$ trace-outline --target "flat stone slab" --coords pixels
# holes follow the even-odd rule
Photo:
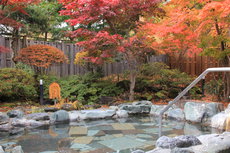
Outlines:
[[[102,141],[100,141],[98,142],[104,145],[109,148],[113,149],[114,150],[123,150],[131,148],[135,148],[140,147],[145,145],[145,143],[143,142],[137,141],[137,140],[126,137],[119,137],[121,138],[116,138],[108,140]]]
[[[88,130],[87,136],[92,136],[96,135],[99,131],[100,130]]]
[[[72,141],[74,142],[72,143],[85,144],[90,144],[94,138],[92,137],[86,136],[84,137],[78,137]]]
[[[126,123],[121,124],[119,123],[115,123],[111,124],[114,129],[117,130],[134,130],[135,128],[132,124]]]
[[[71,136],[87,135],[88,133],[88,129],[85,127],[70,127],[69,134]]]
[[[82,151],[91,150],[94,149],[89,146],[85,144],[83,144],[73,143],[70,148],[72,149]]]

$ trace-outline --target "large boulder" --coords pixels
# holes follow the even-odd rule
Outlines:
[[[162,137],[158,139],[156,143],[159,143],[158,140],[161,139],[161,145],[155,145],[158,147],[153,150],[146,152],[147,153],[229,153],[230,151],[230,132],[225,132],[221,134],[211,134],[198,136],[195,140],[197,145],[193,145],[189,147],[189,145],[185,145],[183,148],[179,147],[175,147],[175,141],[171,140],[175,138],[169,138],[164,136],[162,139]],[[196,140],[198,139],[199,141]]]
[[[160,137],[156,142],[156,146],[164,149],[172,149],[177,147],[178,148],[183,148],[201,144],[200,140],[196,137],[191,135],[181,135],[183,136],[178,136],[174,138],[172,138],[165,136]]]
[[[230,114],[230,104],[228,104],[227,109],[226,107],[225,112],[226,114]]]
[[[176,148],[172,149],[170,153],[196,153],[194,151],[188,148]]]
[[[122,104],[118,106],[120,110],[125,110],[130,114],[140,114],[144,113],[145,114],[149,114],[151,110],[152,102],[150,101],[137,101],[139,102],[135,102],[126,104]]]
[[[127,111],[125,110],[117,110],[116,113],[116,117],[119,118],[127,118],[129,116]]]
[[[161,111],[162,110],[168,105],[152,105],[151,108],[150,115],[157,116],[159,116],[160,113]]]
[[[50,115],[47,113],[32,113],[34,114],[29,114],[25,116],[27,117],[25,118],[34,120],[38,121],[42,121],[49,120],[50,119]]]
[[[21,146],[16,146],[10,150],[10,153],[24,153]]]
[[[96,109],[94,110],[84,110],[80,111],[79,118],[80,120],[91,119],[98,119],[105,118],[109,118],[113,117],[116,113],[116,111],[111,109]]]
[[[0,125],[3,124],[5,124],[9,122],[9,117],[4,113],[0,112]]]
[[[17,143],[11,142],[10,142],[8,143],[2,144],[3,147],[6,153],[24,153],[21,146],[16,144]]]
[[[24,116],[24,112],[22,110],[18,109],[10,111],[6,114],[11,118],[22,118]]]
[[[69,117],[71,122],[80,120],[80,111],[69,111],[71,112],[67,112],[69,113]]]
[[[172,104],[172,108],[171,106],[165,113],[164,111],[163,117],[168,117],[173,119],[182,120],[184,119],[184,115],[183,111],[174,104],[173,106]],[[150,115],[157,116],[159,116],[161,111],[168,105],[152,105],[150,113]]]
[[[211,127],[217,128],[220,129],[225,129],[226,125],[226,121],[227,119],[230,115],[226,114],[228,113],[222,112],[220,113],[219,113],[215,115],[211,118]]]
[[[176,109],[172,109],[168,110],[167,115],[168,118],[172,119],[181,120],[185,120],[185,116],[183,110],[180,108],[174,108]]]
[[[69,122],[70,121],[69,114],[67,111],[63,110],[61,110],[54,112],[51,116],[51,121],[52,123],[65,122]]]
[[[7,123],[8,124],[1,124],[0,127],[0,132],[7,132],[11,130],[13,128],[11,124]]]
[[[47,125],[49,125],[49,121],[39,121],[33,120],[29,119],[31,120],[24,118],[20,119],[13,119],[11,125],[13,125],[15,127],[24,127],[35,128]]]
[[[202,135],[197,138],[202,142],[202,145],[194,146],[190,148],[196,153],[198,152],[205,153],[229,153],[230,151],[230,132],[225,132],[221,134],[214,134]]]
[[[185,119],[188,121],[199,123],[200,123],[208,122],[209,121],[211,117],[220,112],[223,110],[223,105],[219,103],[213,103],[215,102],[209,103],[191,102],[187,102],[184,107]]]
[[[0,148],[0,153],[5,153],[1,145]]]

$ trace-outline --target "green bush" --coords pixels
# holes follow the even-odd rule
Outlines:
[[[27,100],[35,98],[37,96],[36,94],[36,90],[34,86],[35,85],[35,81],[32,74],[26,72],[20,69],[12,68],[2,68],[4,69],[0,69],[0,99],[3,100]]]
[[[155,99],[162,99],[175,98],[178,94],[180,92],[189,84],[193,81],[193,78],[187,74],[179,71],[180,70],[174,69],[169,69],[169,68],[166,64],[162,63],[148,63],[150,64],[145,64],[140,67],[140,72],[137,79],[136,83],[135,92],[140,92],[144,93],[141,95],[146,95],[144,94],[148,92],[152,92],[154,96],[152,97]],[[200,93],[200,88],[196,87],[194,87],[190,92],[190,96],[193,97],[197,97],[197,94]],[[151,96],[146,96],[146,99],[150,97]]]
[[[84,104],[94,104],[99,102],[102,95],[103,96],[116,96],[123,92],[123,90],[114,83],[110,81],[106,80],[100,80],[100,75],[96,74],[89,73],[82,76],[73,76],[66,78],[62,78],[59,82],[61,86],[61,90],[62,96],[63,98],[67,98],[71,101],[73,101],[77,100],[83,103]]]
[[[223,97],[224,85],[223,81],[222,79],[218,79],[216,80],[212,80],[206,83],[204,89],[205,87],[205,91],[210,94],[213,95],[217,95],[219,100],[221,100],[221,97]]]

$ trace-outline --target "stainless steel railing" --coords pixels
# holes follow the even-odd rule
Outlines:
[[[163,109],[161,111],[159,115],[159,138],[162,134],[162,118],[164,113],[174,104],[180,100],[180,98],[181,98],[193,87],[202,79],[204,79],[206,75],[210,72],[230,72],[230,67],[220,67],[216,68],[209,68],[207,69],[201,74],[188,86],[172,101],[170,101],[168,105]]]

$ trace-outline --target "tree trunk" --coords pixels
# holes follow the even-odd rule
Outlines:
[[[223,97],[224,96],[223,98],[225,102],[228,102],[230,98],[230,72],[225,72],[223,76],[224,86],[224,93]],[[226,56],[224,60],[221,62],[223,62],[223,66],[228,67],[230,67],[230,57]]]
[[[134,99],[134,91],[136,80],[136,74],[137,76],[136,71],[135,69],[133,70],[131,70],[130,73],[130,90],[129,101],[133,101]]]
[[[44,41],[47,41],[48,39],[48,32],[45,32],[45,36]]]
[[[224,88],[224,92],[223,97],[224,101],[227,101],[225,102],[229,101],[230,97],[230,72],[225,72],[223,76]],[[221,65],[225,67],[230,67],[230,58],[227,54],[221,61]],[[218,35],[221,35],[221,31],[220,27],[218,23],[218,21],[216,18],[215,23],[215,28]],[[221,50],[219,51],[224,52],[225,52],[226,44],[224,41],[221,41],[220,44],[220,48]]]
[[[13,52],[12,55],[12,59],[15,64],[18,62],[15,60],[15,59],[18,54],[19,46],[19,38],[20,40],[19,34],[19,30],[15,28],[12,33],[12,44],[11,42]]]

